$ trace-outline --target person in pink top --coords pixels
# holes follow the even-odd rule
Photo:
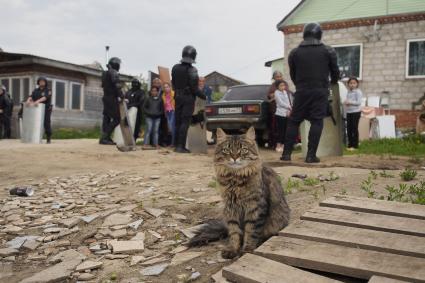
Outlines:
[[[163,86],[163,94],[162,96],[164,104],[164,113],[167,119],[168,131],[171,132],[172,140],[172,146],[176,145],[175,144],[175,103],[174,92],[171,88],[170,84],[168,83],[164,83]]]

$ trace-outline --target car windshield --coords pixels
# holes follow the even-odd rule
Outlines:
[[[256,85],[254,86],[247,86],[230,88],[225,94],[221,100],[225,101],[244,100],[266,100],[268,90],[269,86],[265,85]]]

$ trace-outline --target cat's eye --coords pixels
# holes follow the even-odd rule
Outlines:
[[[223,148],[222,151],[224,154],[229,154],[230,152],[229,148]]]
[[[244,148],[241,149],[242,154],[247,154],[248,153],[248,149]]]

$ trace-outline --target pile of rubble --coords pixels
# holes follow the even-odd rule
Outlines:
[[[142,206],[139,198],[130,199],[117,197],[113,191],[123,185],[136,186],[138,198],[151,194],[158,194],[154,181],[159,179],[159,176],[150,176],[145,183],[143,177],[127,176],[122,172],[113,172],[102,174],[88,174],[59,178],[53,178],[44,183],[32,184],[35,194],[29,197],[10,196],[0,202],[0,264],[32,264],[44,269],[21,281],[26,283],[35,282],[55,282],[67,279],[82,281],[94,280],[105,261],[120,260],[125,261],[128,266],[139,267],[141,276],[158,276],[170,266],[176,266],[201,256],[203,252],[186,251],[184,241],[193,236],[192,232],[197,227],[191,227],[185,215],[168,212],[164,209]],[[184,282],[197,279],[201,274],[192,268],[187,266],[187,273],[178,275],[177,280]],[[200,199],[199,203],[218,202],[218,197]],[[194,203],[194,199],[172,196],[168,197]],[[205,263],[209,264],[224,261],[218,254],[216,258]]]

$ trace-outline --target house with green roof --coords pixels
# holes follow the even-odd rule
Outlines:
[[[366,96],[378,96],[385,97],[388,101],[393,114],[397,115],[397,126],[401,128],[413,127],[416,120],[416,113],[412,111],[412,105],[425,96],[425,0],[302,0],[296,7],[277,24],[277,29],[284,33],[284,57],[288,58],[288,53],[302,41],[302,31],[305,24],[311,22],[317,22],[321,24],[323,31],[323,42],[334,47],[338,56],[338,63],[341,73],[345,76],[357,76],[360,81],[360,87]],[[285,78],[289,78],[289,66],[285,59],[284,74]]]

